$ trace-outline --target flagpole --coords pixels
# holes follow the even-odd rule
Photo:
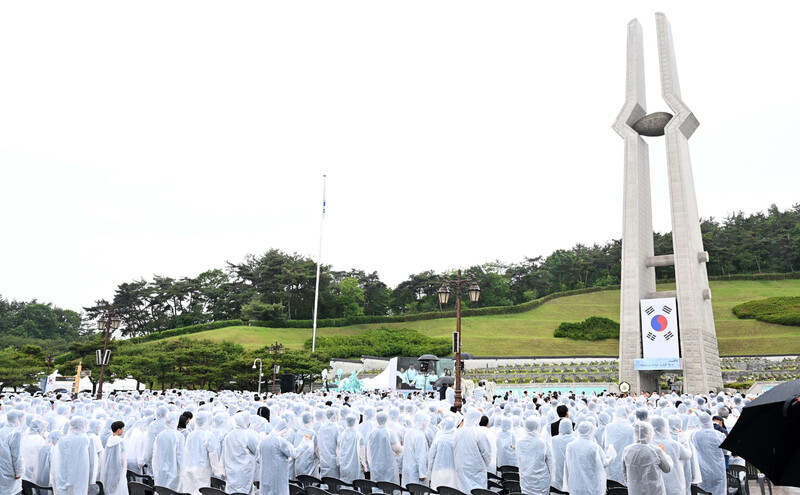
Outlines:
[[[318,312],[319,291],[320,273],[322,249],[322,237],[325,214],[326,202],[326,175],[323,175],[323,204],[322,215],[320,224],[319,247],[316,272],[315,295],[313,318],[312,347],[311,353],[315,352],[316,336]]]

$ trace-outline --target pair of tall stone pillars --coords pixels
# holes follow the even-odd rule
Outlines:
[[[708,256],[703,247],[688,142],[699,123],[681,97],[670,25],[663,13],[656,14],[662,96],[673,113],[659,113],[647,115],[646,107],[642,26],[635,18],[628,25],[626,92],[626,102],[613,127],[625,142],[624,200],[622,250],[620,358],[620,380],[630,384],[632,392],[657,390],[661,370],[639,371],[634,368],[634,360],[643,357],[640,300],[667,297],[676,297],[684,391],[692,394],[705,393],[722,387],[722,377],[706,267]],[[654,257],[648,145],[643,136],[665,136],[672,224],[673,255]],[[676,292],[656,291],[655,266],[675,266]]]

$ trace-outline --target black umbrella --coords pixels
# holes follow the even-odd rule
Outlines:
[[[755,466],[776,485],[796,486],[800,487],[800,401],[800,380],[793,380],[774,387],[743,408],[741,415],[721,447],[745,459]]]
[[[436,387],[437,388],[444,384],[451,384],[451,385],[455,383],[455,377],[449,376],[442,376],[435,382],[434,387]]]

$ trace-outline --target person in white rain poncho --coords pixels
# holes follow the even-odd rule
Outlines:
[[[38,477],[38,456],[40,449],[46,445],[46,441],[45,437],[46,433],[47,422],[41,419],[34,419],[29,426],[26,434],[22,436],[21,447],[22,460],[25,467],[24,479],[35,483]]]
[[[577,439],[567,445],[564,468],[565,490],[574,495],[602,495],[606,493],[606,476],[605,469],[616,455],[613,446],[609,446],[608,452],[603,452],[594,438],[595,426],[589,421],[582,421],[578,426]]]
[[[367,440],[366,452],[368,465],[370,466],[371,478],[372,481],[387,481],[395,483],[399,483],[399,473],[397,464],[395,460],[395,454],[402,454],[403,448],[394,432],[387,427],[388,414],[383,411],[376,414],[376,426],[370,434]]]
[[[50,486],[50,475],[52,451],[59,439],[63,437],[63,433],[59,431],[49,432],[47,439],[48,443],[39,450],[37,465],[38,466],[37,475],[37,479],[33,482],[40,486]]]
[[[654,430],[653,444],[662,445],[666,453],[672,461],[672,469],[667,473],[663,474],[665,489],[667,495],[685,495],[687,492],[686,480],[684,470],[684,463],[692,458],[692,450],[688,443],[683,443],[673,440],[669,431],[668,420],[663,417],[658,416],[651,418],[651,424]]]
[[[137,473],[141,473],[142,466],[146,463],[145,457],[146,451],[146,444],[148,436],[148,425],[152,419],[152,416],[140,419],[134,423],[132,427],[128,428],[123,438],[125,447],[127,462],[127,469]]]
[[[320,428],[317,435],[317,451],[320,462],[320,476],[339,478],[339,471],[336,459],[337,446],[339,431],[338,424],[338,411],[334,408],[330,408],[325,413],[327,421]]]
[[[454,460],[454,442],[455,420],[451,417],[446,417],[440,424],[440,429],[429,449],[428,454],[428,464],[430,472],[430,488],[437,489],[441,486],[455,487],[457,482]]]
[[[153,475],[155,485],[165,487],[175,491],[180,491],[180,477],[183,467],[183,458],[185,441],[183,435],[176,430],[179,419],[179,414],[174,412],[169,414],[165,423],[165,428],[156,437],[153,449]]]
[[[497,446],[497,454],[496,466],[518,466],[516,451],[516,437],[512,429],[513,422],[511,418],[507,417],[503,417],[500,422],[500,432],[497,436],[496,444]]]
[[[182,492],[200,495],[200,488],[208,486],[209,480],[212,474],[218,476],[222,475],[222,469],[214,445],[215,437],[209,429],[211,419],[208,412],[198,412],[192,419],[194,430],[190,432],[186,438],[184,458],[184,471],[182,479]]]
[[[110,428],[112,432],[112,436],[107,440],[106,447],[102,455],[99,481],[103,484],[104,492],[107,495],[127,495],[128,491],[126,478],[127,464],[125,448],[125,444],[122,437],[124,433],[124,423],[120,421],[112,423]]]
[[[77,416],[70,419],[68,434],[60,439],[54,448],[51,464],[51,485],[54,491],[54,495],[86,495],[90,484],[95,480],[90,480],[90,473],[94,471],[93,463],[96,456],[93,451],[93,447],[89,438],[86,434],[88,424],[85,418]]]
[[[519,466],[520,486],[523,493],[530,495],[547,495],[550,491],[550,485],[554,468],[554,462],[551,450],[547,443],[540,436],[540,424],[538,418],[530,417],[524,421],[525,434],[517,439],[516,447],[517,461]]]
[[[491,463],[491,450],[485,435],[479,431],[480,412],[473,407],[468,410],[465,415],[465,425],[457,430],[454,436],[454,451],[455,465],[458,483],[457,488],[465,493],[471,493],[472,489],[479,488],[485,489],[487,485],[487,468]]]
[[[366,470],[365,447],[363,439],[360,433],[356,428],[357,417],[353,415],[349,415],[345,418],[346,428],[340,433],[337,444],[337,458],[339,466],[340,476],[339,478],[349,484],[355,479],[362,479]]]
[[[552,438],[552,442],[554,465],[553,481],[552,486],[560,490],[564,490],[564,466],[566,458],[566,453],[567,445],[575,440],[572,424],[571,420],[562,420],[558,425],[558,435]]]
[[[225,436],[223,442],[223,461],[226,478],[226,484],[225,489],[227,493],[250,493],[253,488],[254,471],[259,441],[254,431],[249,429],[250,421],[250,415],[246,412],[239,412],[233,417],[234,429]]]
[[[285,420],[280,420],[275,426],[267,437],[262,440],[259,445],[259,454],[261,462],[260,483],[260,495],[288,495],[290,474],[289,461],[305,451],[313,448],[313,444],[309,436],[304,436],[300,446],[294,448],[286,438],[290,432],[288,424]]]
[[[622,453],[626,447],[633,443],[633,429],[627,418],[628,413],[625,407],[621,406],[616,408],[614,415],[614,420],[606,426],[603,441],[603,448],[608,449],[608,447],[613,445],[615,450],[618,454],[607,468],[608,479],[619,483],[624,484],[624,477],[622,471]]]
[[[0,493],[5,494],[15,494],[21,492],[21,479],[24,473],[24,466],[22,461],[21,450],[22,430],[24,423],[25,414],[21,411],[11,410],[6,417],[7,423],[0,431]]]
[[[314,450],[312,449],[299,455],[295,460],[295,479],[297,475],[307,475],[319,477],[319,462]],[[308,436],[313,442],[317,436],[313,429],[313,414],[306,412],[300,416],[301,426],[296,432],[294,446],[298,447],[303,440],[303,437]]]
[[[428,461],[428,447],[426,435],[426,430],[430,419],[428,415],[419,411],[414,416],[414,423],[413,428],[407,428],[403,444],[404,449],[402,467],[402,480],[405,484],[410,483],[427,484],[428,470],[427,459]]]
[[[156,419],[149,424],[147,432],[147,439],[145,443],[144,461],[147,466],[146,472],[153,475],[153,452],[156,436],[165,429],[167,425],[167,415],[169,411],[164,405],[157,407],[155,417]],[[175,426],[177,428],[177,417]]]
[[[628,489],[628,493],[632,495],[661,495],[666,494],[662,474],[670,472],[673,465],[672,461],[665,451],[663,446],[651,445],[654,434],[652,426],[648,422],[638,421],[633,425],[635,443],[625,448],[622,455],[623,459],[623,473]]]
[[[701,412],[698,415],[700,429],[693,434],[692,441],[699,465],[702,482],[698,485],[703,489],[710,492],[714,495],[726,495],[726,468],[723,450],[718,447],[725,439],[725,435],[713,429],[711,418],[707,413]]]

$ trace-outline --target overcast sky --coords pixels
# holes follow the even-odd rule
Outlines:
[[[621,236],[623,140],[610,128],[624,102],[626,24],[637,17],[644,27],[649,112],[669,110],[660,93],[654,13],[664,10],[672,25],[683,99],[702,123],[690,141],[700,215],[720,219],[730,213],[763,211],[773,202],[783,209],[800,202],[797,123],[800,110],[798,2],[399,1],[205,2],[0,2],[0,206],[3,216],[0,249],[0,294],[8,299],[38,300],[77,310],[100,298],[112,298],[117,284],[155,275],[186,277],[275,248],[317,258],[324,173],[328,177],[322,260],[336,269],[375,270],[390,287],[423,270],[439,271],[493,261],[515,262],[579,243],[602,243]],[[663,140],[649,137],[655,229],[670,230]]]

